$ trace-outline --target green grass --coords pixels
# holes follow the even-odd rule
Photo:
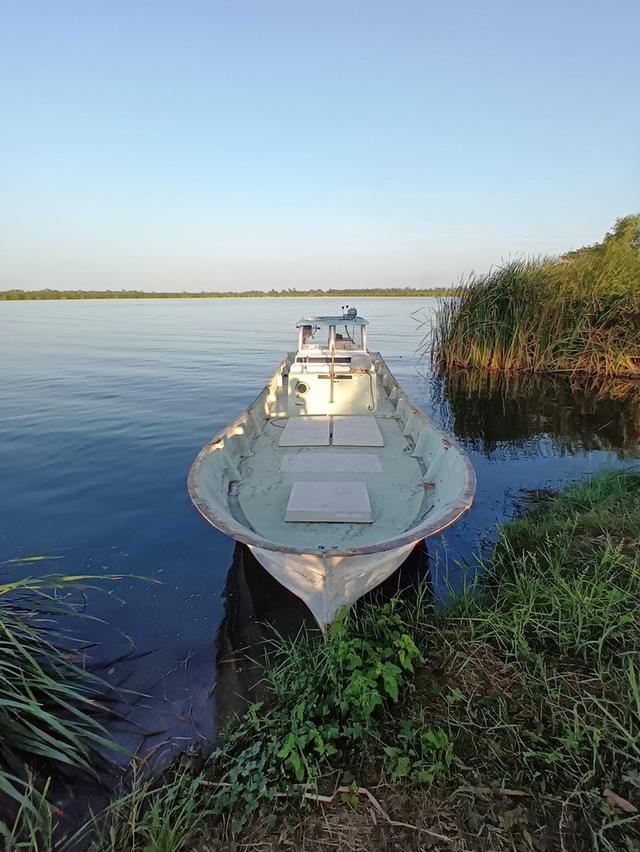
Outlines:
[[[640,215],[621,218],[601,243],[569,253],[558,259],[535,259],[511,261],[483,275],[473,275],[465,285],[458,288],[454,298],[440,303],[429,342],[432,361],[444,370],[476,368],[500,371],[564,372],[599,377],[640,377]]]
[[[397,599],[381,606],[365,606],[352,615],[345,614],[332,624],[325,642],[318,631],[301,631],[293,641],[276,636],[267,648],[267,701],[252,705],[245,716],[231,721],[220,736],[220,743],[200,774],[193,777],[180,770],[165,783],[141,785],[135,782],[132,793],[115,802],[90,828],[98,830],[93,851],[117,850],[178,852],[197,848],[195,840],[215,836],[215,848],[264,822],[272,827],[288,801],[302,803],[315,794],[333,790],[345,782],[352,796],[358,788],[353,781],[378,760],[393,780],[428,785],[447,771],[452,759],[452,746],[443,730],[431,728],[421,712],[398,714],[401,699],[408,691],[417,666],[425,661],[411,637],[412,627],[404,618],[410,614]],[[189,829],[174,830],[182,820]]]
[[[144,779],[144,774],[135,772],[129,790],[116,798],[106,811],[74,835],[63,848],[74,848],[75,843],[93,852],[124,852],[128,850],[143,852],[177,852],[192,848],[195,840],[201,835],[214,814],[208,802],[207,788],[202,784],[202,778],[179,768],[173,772],[169,783],[160,786]]]
[[[431,641],[444,661],[444,692],[448,731],[456,753],[464,758],[468,781],[483,788],[517,787],[530,794],[536,818],[528,833],[559,820],[558,802],[564,803],[567,837],[577,849],[632,849],[640,837],[638,816],[610,808],[601,794],[608,787],[628,801],[640,803],[640,473],[603,473],[588,483],[569,487],[561,495],[543,499],[534,510],[505,526],[486,568],[489,584],[480,596],[466,595],[454,611],[431,624]],[[460,684],[452,685],[452,672],[461,672]],[[562,837],[559,824],[553,828]]]
[[[530,511],[502,527],[495,549],[481,560],[483,586],[466,590],[451,607],[433,612],[427,585],[407,597],[380,604],[365,603],[335,622],[325,642],[315,631],[303,631],[291,641],[276,635],[267,648],[264,699],[226,727],[217,749],[198,773],[179,768],[150,784],[134,777],[133,788],[88,827],[92,851],[173,852],[219,848],[286,848],[376,850],[383,848],[462,850],[558,850],[612,852],[638,850],[640,840],[640,686],[640,472],[606,472],[555,495],[533,495]]]

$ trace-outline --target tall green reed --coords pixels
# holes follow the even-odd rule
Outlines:
[[[433,362],[442,369],[469,368],[502,371],[562,372],[609,377],[615,376],[640,377],[640,216],[630,216],[620,220],[603,242],[556,258],[513,260],[482,275],[474,275],[458,289],[454,297],[440,301],[427,345]]]

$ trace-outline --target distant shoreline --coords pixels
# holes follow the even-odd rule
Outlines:
[[[12,290],[0,291],[0,301],[47,300],[152,299],[173,299],[184,298],[188,299],[253,298],[336,298],[353,299],[365,297],[397,297],[401,298],[416,297],[424,298],[449,296],[454,294],[454,288],[427,288],[423,289],[395,288],[382,289],[344,290],[340,289],[324,291],[312,290],[248,291],[240,292],[229,291],[217,292],[173,292],[169,293],[126,290],[116,291],[69,291],[48,289],[31,291],[23,290]]]

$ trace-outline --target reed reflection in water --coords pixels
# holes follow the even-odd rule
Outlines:
[[[572,376],[523,373],[510,374],[482,371],[459,371],[436,377],[433,382],[433,401],[443,420],[467,447],[489,455],[510,446],[515,453],[534,452],[541,439],[550,439],[557,453],[576,453],[595,450],[613,451],[621,458],[628,454],[637,455],[640,441],[640,382],[617,380],[587,383]]]

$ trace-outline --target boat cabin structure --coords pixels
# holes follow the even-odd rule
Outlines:
[[[377,392],[373,362],[367,350],[367,320],[356,315],[351,308],[351,315],[304,317],[295,324],[298,331],[298,347],[289,369],[288,380],[288,416],[304,415],[349,414],[370,414],[376,410]]]

